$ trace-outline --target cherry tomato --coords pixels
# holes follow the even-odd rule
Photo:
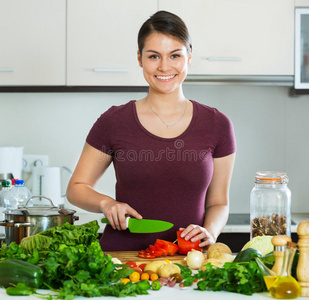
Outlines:
[[[138,267],[143,270],[141,271],[144,271],[144,269],[147,264],[148,263],[143,263],[138,266]]]
[[[131,282],[136,282],[140,280],[140,274],[138,272],[134,271],[133,273],[129,275],[129,280],[130,278]]]
[[[119,281],[125,284],[126,284],[131,281],[130,280],[129,278],[124,278]]]
[[[141,280],[149,280],[150,278],[149,274],[147,273],[142,273],[141,276]]]
[[[143,272],[143,270],[139,267],[134,267],[134,270],[140,274],[144,273]]]
[[[129,267],[133,268],[137,267],[137,264],[136,263],[132,261],[129,261],[124,264],[131,266]]]

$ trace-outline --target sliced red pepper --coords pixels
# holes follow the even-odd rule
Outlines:
[[[157,249],[154,245],[149,245],[148,249],[149,247],[149,250],[154,251],[158,250]]]
[[[156,250],[154,252],[153,250],[153,255],[156,257],[161,257],[162,255],[162,251]]]
[[[161,248],[161,249],[165,249],[167,251],[167,255],[172,256],[176,253],[178,252],[178,246],[175,244],[171,242],[163,240],[157,239],[155,246]]]
[[[162,256],[167,256],[168,255],[168,251],[166,249],[160,248],[159,252],[160,250],[162,252]]]
[[[138,257],[142,258],[153,259],[157,257],[166,256],[168,255],[171,256],[178,252],[178,246],[175,244],[168,241],[157,239],[155,244],[153,245],[149,245],[149,246],[146,250],[142,250],[138,253]]]
[[[180,234],[183,232],[181,231],[177,231],[177,235],[179,251],[180,254],[186,254],[193,249],[198,251],[202,251],[203,250],[199,247],[200,241],[201,240],[194,242],[194,243],[189,240],[188,241],[183,238],[180,237]]]
[[[141,252],[141,250],[138,254],[138,257],[146,259],[154,259],[155,257],[156,256],[152,255],[149,253]]]

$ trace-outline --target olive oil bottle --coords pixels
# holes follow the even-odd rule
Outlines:
[[[282,299],[293,299],[299,297],[301,293],[301,288],[299,284],[295,278],[291,276],[291,269],[296,249],[296,244],[292,242],[288,242],[284,252],[283,263],[281,272],[269,290],[270,293],[273,298]]]

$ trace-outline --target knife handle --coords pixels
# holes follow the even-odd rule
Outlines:
[[[101,224],[102,223],[110,224],[110,223],[107,218],[102,218],[101,220]],[[130,217],[126,217],[126,226],[128,229],[129,221]]]

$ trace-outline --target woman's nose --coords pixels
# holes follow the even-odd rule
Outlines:
[[[170,63],[168,59],[166,58],[162,58],[160,61],[160,63],[158,69],[163,72],[167,72],[165,71],[169,70],[170,66]]]

